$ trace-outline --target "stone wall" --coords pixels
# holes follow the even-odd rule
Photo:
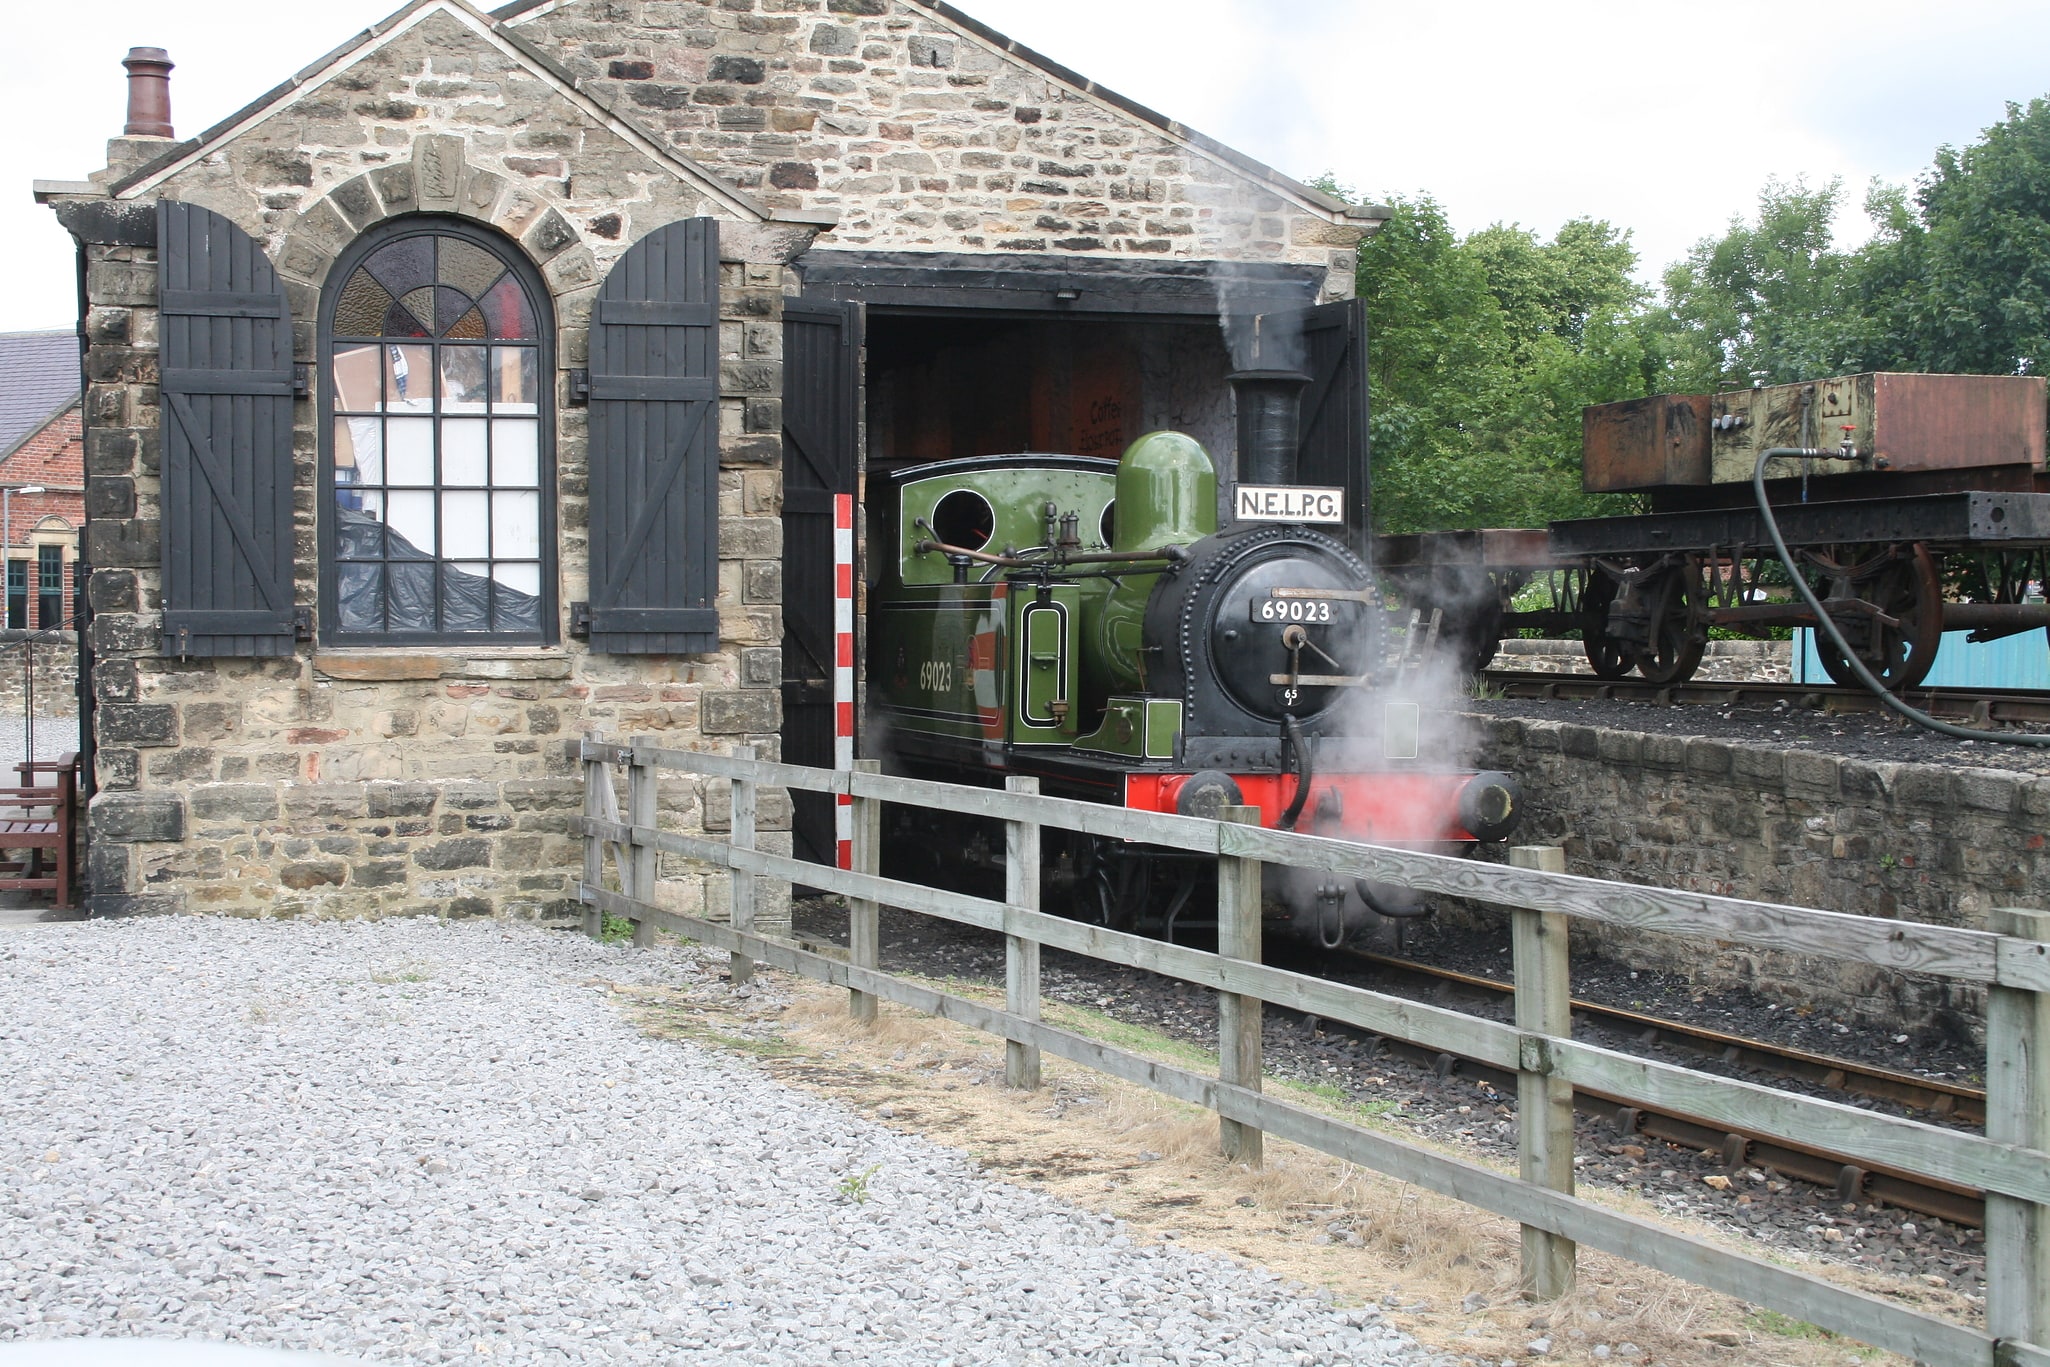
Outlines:
[[[0,723],[24,716],[25,695],[30,681],[28,664],[32,655],[34,700],[33,715],[46,718],[76,718],[77,645],[75,633],[67,631],[43,632],[0,631]]]
[[[1692,679],[1707,682],[1787,683],[1791,681],[1791,641],[1716,640],[1708,642],[1702,661]],[[1582,642],[1575,640],[1522,639],[1510,638],[1502,641],[1489,669],[1571,674],[1593,676]]]
[[[1877,762],[1707,738],[1621,731],[1540,719],[1476,717],[1482,762],[1522,778],[1526,814],[1516,842],[1562,845],[1572,874],[1934,924],[1984,928],[1987,910],[1997,906],[2050,906],[2050,853],[2043,830],[2050,819],[2050,779],[2004,770]],[[1688,974],[1706,983],[1746,985],[1791,1006],[1826,1004],[1869,1026],[1971,1028],[1983,1007],[1975,989],[1871,968],[1724,942],[1708,957],[1699,943],[1576,922],[1576,941],[1643,965]]]
[[[836,210],[841,216],[829,244],[836,249],[1045,253],[1288,262],[1325,268],[1324,298],[1351,297],[1361,221],[1338,221],[1329,204],[1185,130],[1171,131],[1120,103],[912,0],[574,0],[509,20],[517,33],[559,55],[573,76],[776,208]]]
[[[716,749],[745,741],[774,757],[779,726],[781,300],[795,282],[785,263],[812,235],[749,219],[446,13],[432,13],[323,82],[309,85],[227,145],[135,186],[127,236],[156,194],[192,199],[232,218],[269,247],[292,300],[298,361],[316,360],[313,323],[331,261],[358,232],[399,213],[437,209],[492,226],[542,267],[557,317],[558,598],[564,606],[587,597],[585,413],[567,406],[567,368],[582,364],[591,295],[631,238],[695,212],[722,218],[719,650],[682,658],[596,656],[572,638],[547,648],[350,649],[302,643],[292,657],[269,660],[180,660],[159,654],[159,434],[155,248],[133,242],[88,242],[88,465],[95,515],[90,525],[100,791],[91,809],[90,904],[96,914],[202,910],[258,915],[569,915],[580,848],[567,829],[582,786],[566,747],[586,727]],[[295,411],[297,603],[317,610],[316,407],[303,399]],[[683,779],[665,786],[664,824],[687,831],[705,828],[698,784]],[[764,847],[787,850],[788,803],[764,796]],[[705,903],[705,881],[682,870],[664,892],[681,909]],[[112,182],[157,147],[118,145]]]

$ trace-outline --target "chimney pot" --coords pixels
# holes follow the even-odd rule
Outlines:
[[[122,63],[128,72],[128,104],[123,136],[169,138],[174,137],[169,98],[169,73],[174,66],[164,49],[153,47],[133,47]]]

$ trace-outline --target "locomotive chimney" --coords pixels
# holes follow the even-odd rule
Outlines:
[[[173,138],[174,134],[171,116],[168,81],[173,65],[164,49],[152,47],[133,47],[122,63],[129,73],[127,115],[123,133],[125,137]]]
[[[1261,369],[1235,372],[1226,377],[1234,390],[1237,419],[1238,483],[1254,485],[1293,485],[1297,480],[1301,393],[1311,377],[1292,370]]]

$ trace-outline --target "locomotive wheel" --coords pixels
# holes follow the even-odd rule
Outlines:
[[[1630,671],[1634,662],[1622,642],[1608,634],[1606,628],[1607,613],[1618,589],[1617,582],[1604,571],[1591,565],[1581,599],[1583,645],[1591,668],[1597,676],[1606,679],[1620,679]]]
[[[1650,599],[1651,645],[1631,651],[1632,662],[1647,681],[1662,686],[1686,682],[1695,673],[1705,652],[1707,637],[1705,623],[1697,620],[1695,605],[1703,595],[1694,567],[1682,564],[1660,572],[1653,581],[1641,590]]]
[[[1823,570],[1827,581],[1824,604],[1846,579],[1850,596],[1872,604],[1899,624],[1892,625],[1873,619],[1868,626],[1856,622],[1845,634],[1857,648],[1858,658],[1889,692],[1897,693],[1920,684],[1932,667],[1942,636],[1942,589],[1935,562],[1925,545],[1918,543],[1908,546],[1837,546],[1820,549],[1809,558]],[[1863,687],[1843,655],[1818,630],[1815,643],[1820,663],[1832,680],[1844,687]],[[1849,613],[1832,613],[1841,628]]]

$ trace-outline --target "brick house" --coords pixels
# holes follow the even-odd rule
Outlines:
[[[71,625],[72,567],[77,557],[85,510],[78,340],[75,332],[0,333],[0,487],[9,490],[0,524],[0,545],[5,547],[0,580],[5,592],[0,625],[9,630],[64,630]]]
[[[567,827],[581,790],[564,744],[587,728],[833,763],[832,523],[835,496],[859,496],[864,474],[943,455],[1030,449],[1112,454],[1156,426],[1192,431],[1230,464],[1229,370],[1256,362],[1249,338],[1293,338],[1338,416],[1303,437],[1364,498],[1364,338],[1351,294],[1357,242],[1382,215],[1342,204],[1053,64],[934,0],[524,0],[487,14],[460,0],[416,0],[193,140],[171,138],[163,53],[132,52],[130,126],[88,182],[38,182],[37,192],[80,243],[87,291],[84,425],[94,680],[90,904],[97,915],[200,909],[260,914],[567,914],[579,855]],[[831,811],[767,802],[765,840],[830,859]],[[663,818],[683,829],[719,829],[723,794],[677,784]],[[686,909],[724,893],[675,868],[664,890]]]

